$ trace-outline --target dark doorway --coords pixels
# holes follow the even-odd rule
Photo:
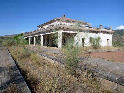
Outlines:
[[[77,33],[68,33],[64,32],[66,33],[63,32],[62,37],[63,35],[62,40],[62,44],[64,47],[67,43],[72,41],[73,42],[74,42],[74,38],[76,34]]]
[[[107,39],[107,46],[109,46],[109,39]]]
[[[85,44],[84,39],[84,38],[82,38],[82,45],[84,48],[84,42]]]
[[[43,44],[44,46],[57,47],[57,36],[58,38],[57,33],[53,33],[55,34],[47,34],[43,36]]]

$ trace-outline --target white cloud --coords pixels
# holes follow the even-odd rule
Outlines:
[[[117,27],[115,28],[118,29],[121,30],[119,29],[124,29],[124,25],[121,25]]]

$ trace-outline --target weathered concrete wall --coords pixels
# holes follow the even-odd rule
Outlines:
[[[95,37],[100,37],[101,38],[100,45],[103,46],[112,46],[112,34],[102,33],[96,33],[82,32],[78,32],[76,36],[74,37],[75,43],[76,44],[79,46],[82,46],[82,38],[84,38],[84,43],[85,41],[84,45],[86,46],[90,46],[90,37],[97,38]],[[108,43],[107,41],[108,38]]]

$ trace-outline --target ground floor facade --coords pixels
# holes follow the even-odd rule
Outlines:
[[[62,48],[68,41],[68,40],[72,39],[70,40],[74,40],[74,45],[81,46],[79,47],[84,46],[89,46],[91,45],[90,40],[91,37],[94,38],[100,37],[100,46],[112,46],[112,34],[104,33],[95,33],[87,32],[83,31],[85,32],[68,31],[58,30],[60,31],[46,33],[42,34],[33,35],[31,36],[25,37],[28,41],[29,45],[33,44],[34,46],[38,44],[40,44],[42,46],[46,46],[55,47]]]

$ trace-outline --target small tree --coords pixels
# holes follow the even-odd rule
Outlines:
[[[97,38],[90,37],[90,42],[92,47],[96,49],[100,47],[100,42],[101,38],[99,37],[95,37]]]

